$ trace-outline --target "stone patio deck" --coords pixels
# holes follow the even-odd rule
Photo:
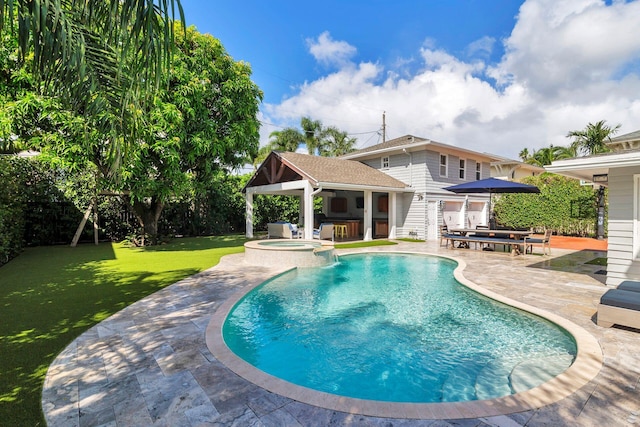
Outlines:
[[[210,353],[205,342],[205,331],[216,310],[243,287],[260,282],[283,270],[275,268],[247,266],[242,254],[224,257],[218,266],[174,284],[130,306],[87,331],[67,347],[49,368],[43,391],[43,408],[49,426],[219,426],[223,425],[254,426],[317,426],[334,425],[383,426],[493,426],[506,427],[529,426],[626,426],[640,423],[640,331],[620,328],[601,329],[594,322],[597,302],[606,289],[603,276],[593,273],[603,267],[583,263],[606,254],[594,250],[578,251],[554,249],[551,257],[532,255],[511,257],[507,254],[460,249],[446,249],[435,243],[401,243],[396,246],[371,247],[367,251],[400,251],[423,252],[457,257],[467,263],[464,276],[485,289],[560,316],[578,325],[597,339],[604,356],[604,367],[594,379],[571,395],[555,403],[527,411],[477,418],[422,419],[382,418],[336,411],[306,404],[268,391],[235,374]]]

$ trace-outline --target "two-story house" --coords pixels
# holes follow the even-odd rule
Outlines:
[[[247,236],[253,236],[252,214],[254,194],[292,194],[301,196],[302,204],[300,224],[305,228],[305,238],[311,238],[311,230],[319,220],[348,225],[351,238],[371,239],[377,237],[410,237],[428,240],[439,239],[439,226],[445,224],[451,227],[472,227],[488,223],[489,194],[454,194],[442,188],[461,183],[488,178],[491,174],[491,163],[502,158],[413,136],[407,135],[348,154],[339,158],[327,158],[296,153],[273,153],[265,160],[245,187],[247,198]],[[323,214],[313,216],[313,197],[323,197]]]

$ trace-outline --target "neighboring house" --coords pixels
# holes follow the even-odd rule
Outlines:
[[[310,238],[314,224],[312,200],[314,196],[323,197],[323,213],[321,220],[358,224],[359,236],[366,241],[376,237],[410,237],[435,241],[439,236],[439,226],[445,224],[451,227],[471,227],[488,224],[488,194],[459,195],[442,189],[448,186],[491,177],[491,162],[505,159],[417,137],[407,135],[336,158],[329,158],[293,153],[272,152],[260,166],[245,188],[247,199],[247,237],[253,237],[252,211],[254,194],[298,194],[303,200],[300,222],[304,228],[305,238]]]
[[[617,152],[628,150],[639,149],[640,147],[640,130],[631,133],[622,135],[611,139],[607,144],[607,145],[612,151]]]
[[[640,131],[613,138],[608,145],[615,151],[611,153],[556,161],[544,168],[549,171],[608,187],[608,256],[606,285],[615,286],[625,280],[640,280]]]
[[[491,177],[515,181],[519,181],[523,178],[531,176],[537,176],[545,172],[544,168],[539,166],[533,165],[519,161],[506,158],[499,158],[499,160],[491,162]]]

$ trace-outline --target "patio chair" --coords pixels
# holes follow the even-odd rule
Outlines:
[[[543,255],[547,255],[546,251],[548,247],[549,255],[551,254],[550,245],[550,239],[552,234],[552,230],[547,229],[542,237],[534,237],[528,236],[524,237],[524,241],[525,253],[529,251],[533,254],[533,246],[537,245],[541,246],[543,251]]]
[[[444,240],[446,247],[448,244],[448,243],[445,236],[448,232],[448,226],[445,224],[444,224],[439,227],[440,239],[440,245],[441,247]]]
[[[331,223],[321,223],[318,229],[314,229],[313,234],[313,239],[328,240],[334,241],[334,225]]]

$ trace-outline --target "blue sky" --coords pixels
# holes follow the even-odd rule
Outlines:
[[[567,144],[566,132],[584,128],[587,123],[605,119],[610,125],[622,124],[621,134],[640,129],[640,39],[636,36],[640,15],[640,1],[562,0],[493,1],[453,0],[423,1],[341,1],[305,2],[279,1],[183,0],[187,23],[218,38],[235,59],[250,62],[254,80],[265,94],[261,110],[261,144],[267,143],[269,133],[285,126],[297,126],[302,115],[345,130],[358,139],[358,148],[379,142],[382,112],[386,111],[387,139],[410,134],[465,148],[516,158],[520,150]]]

